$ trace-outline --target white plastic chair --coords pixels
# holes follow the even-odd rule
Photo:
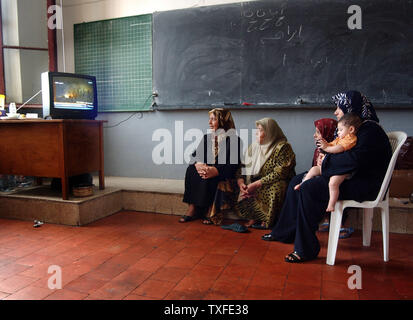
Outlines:
[[[346,207],[350,207],[363,208],[363,246],[370,246],[372,227],[373,210],[376,207],[380,208],[382,221],[383,247],[383,256],[386,263],[389,259],[389,193],[387,191],[396,162],[400,150],[407,137],[406,132],[397,131],[395,132],[389,132],[388,135],[392,149],[393,154],[377,197],[374,201],[369,201],[359,202],[352,200],[340,200],[336,203],[334,212],[331,213],[330,218],[330,225],[327,255],[326,263],[329,265],[334,265],[342,220],[343,212]]]

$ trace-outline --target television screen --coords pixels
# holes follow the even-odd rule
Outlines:
[[[54,95],[54,108],[65,109],[92,110],[94,107],[94,89],[93,82],[89,79],[74,77],[61,77],[57,76],[53,77]]]
[[[55,119],[93,119],[97,116],[98,104],[97,100],[96,79],[94,76],[69,73],[55,72],[45,72],[41,74],[42,82],[43,117]]]

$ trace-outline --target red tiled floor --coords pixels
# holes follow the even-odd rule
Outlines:
[[[167,262],[166,266],[173,267],[191,269],[201,260],[201,258],[196,256],[191,256],[187,255],[183,256],[178,254],[179,255],[177,255]]]
[[[29,285],[36,281],[38,279],[17,275],[15,275],[1,281],[0,282],[0,292],[10,293],[14,293],[23,288],[24,288]]]
[[[277,290],[271,289],[266,286],[258,286],[250,285],[247,289],[243,297],[244,299],[249,300],[277,300],[281,299],[282,295],[282,290]]]
[[[120,300],[127,296],[136,286],[126,281],[119,281],[113,280],[108,282],[104,285],[98,289],[92,292],[87,298],[88,300],[92,299],[93,300]]]
[[[358,298],[358,290],[356,289],[350,289],[347,285],[347,283],[331,281],[323,281],[322,284],[321,293],[322,299],[329,300],[357,300]]]
[[[203,299],[215,282],[215,279],[200,279],[199,277],[195,276],[188,275],[179,282],[168,295],[165,299],[178,300],[185,300],[189,299],[194,300],[198,300]]]
[[[0,269],[7,264],[16,260],[16,258],[3,254],[0,253]]]
[[[287,275],[285,274],[281,274],[275,273],[268,271],[264,272],[256,271],[250,282],[250,286],[254,286],[266,288],[266,290],[283,290],[287,279]]]
[[[49,289],[45,289],[37,287],[32,286],[28,286],[11,295],[4,299],[5,300],[42,300],[54,292]]]
[[[87,273],[90,277],[96,279],[105,281],[109,281],[111,280],[124,271],[129,267],[127,265],[119,264],[115,262],[107,261],[104,262],[104,263],[100,265],[96,268],[92,270],[92,269]]]
[[[356,231],[351,238],[339,241],[335,266],[325,265],[328,237],[328,233],[318,233],[321,249],[318,259],[301,264],[289,264],[284,262],[284,256],[292,251],[293,245],[274,242],[265,242],[259,238],[268,231],[251,229],[249,233],[241,234],[213,226],[204,226],[200,220],[184,224],[177,223],[177,216],[124,211],[82,227],[74,227],[46,224],[36,230],[26,221],[0,219],[0,299],[74,299],[114,299],[137,300],[153,299],[182,300],[223,300],[227,299],[270,300],[314,300],[373,300],[413,299],[413,246],[408,245],[413,239],[413,235],[390,234],[390,262],[383,262],[381,233],[373,232],[371,247],[362,247],[361,231]],[[48,285],[48,269],[52,264],[62,267],[62,289],[49,290]],[[362,272],[362,289],[351,290],[346,283],[351,275],[347,272],[350,265],[359,265]]]
[[[1,267],[0,268],[0,279],[4,279],[19,273],[24,271],[30,268],[29,266],[17,264],[18,263],[9,263]]]
[[[141,296],[133,294],[130,294],[126,296],[123,300],[153,300],[153,298],[149,297]]]
[[[305,285],[320,286],[322,277],[322,265],[312,265],[310,261],[309,263],[305,264],[292,264],[289,272],[287,278],[288,283],[293,283]]]
[[[254,274],[256,270],[255,266],[253,267],[248,264],[230,263],[232,264],[227,265],[221,276],[221,277],[228,278],[234,278],[242,280],[250,280]]]
[[[221,274],[224,269],[224,267],[216,266],[212,266],[208,265],[198,264],[188,273],[188,276],[193,277],[199,280],[216,280]]]
[[[98,289],[108,282],[106,281],[92,278],[86,275],[77,278],[66,285],[65,288],[70,290],[88,294]]]
[[[170,291],[170,292],[165,298],[165,300],[201,300],[205,297],[206,293],[207,292],[196,290],[189,290],[185,289],[184,291],[174,290]]]
[[[286,286],[283,292],[282,299],[289,300],[317,300],[321,299],[321,283],[317,286],[305,285],[287,281]]]
[[[140,295],[148,297],[155,299],[163,299],[172,289],[176,284],[168,281],[152,280],[148,279],[150,280],[147,280],[143,283],[135,290],[130,294],[133,294]]]
[[[23,265],[32,266],[41,263],[50,257],[36,253],[32,253],[30,254],[29,254],[16,260],[16,263]]]
[[[212,253],[208,253],[201,259],[200,264],[204,265],[217,266],[223,266],[227,265],[232,258],[234,256],[230,255],[216,254]]]
[[[51,295],[47,296],[45,300],[81,300],[87,297],[87,294],[74,291],[67,289],[60,289],[62,290],[57,290],[52,293]]]
[[[246,290],[248,286],[249,280],[245,279],[235,278],[229,278],[221,276],[218,280],[216,280],[214,284],[211,288],[208,293],[203,299],[210,300],[226,300],[243,299]]]
[[[131,267],[139,270],[146,271],[155,272],[165,264],[165,261],[161,259],[155,258],[148,258],[144,257],[140,259]]]
[[[160,280],[174,282],[176,283],[180,281],[189,271],[189,270],[185,268],[171,267],[166,266],[157,270],[150,278],[150,279],[155,280]]]

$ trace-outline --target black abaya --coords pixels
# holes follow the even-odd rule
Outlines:
[[[357,134],[358,141],[355,147],[348,151],[338,154],[328,154],[324,160],[322,167],[322,176],[315,177],[302,183],[299,190],[294,190],[294,186],[301,182],[304,174],[300,174],[292,179],[288,187],[285,201],[278,222],[270,234],[275,240],[287,243],[294,243],[294,250],[302,257],[309,259],[316,258],[320,250],[320,245],[316,235],[318,225],[325,213],[329,198],[328,180],[330,176],[353,172],[354,174],[352,178],[343,182],[340,187],[340,194],[339,199],[351,199],[359,201],[374,200],[378,194],[392,154],[391,147],[387,135],[377,123],[368,120],[360,128]]]
[[[210,135],[204,135],[203,139],[195,152],[194,151],[192,162],[202,162],[214,166],[218,171],[219,175],[216,177],[208,179],[202,179],[198,173],[194,164],[189,165],[186,172],[185,179],[185,190],[183,200],[184,203],[193,204],[198,207],[207,208],[212,204],[217,188],[218,183],[221,181],[234,178],[237,170],[241,162],[240,156],[240,152],[242,149],[240,138],[236,135],[232,136],[228,136],[219,144],[219,153],[217,157],[211,157],[212,150],[211,143],[212,140]],[[231,151],[231,141],[233,144],[235,140],[239,145]],[[231,152],[236,152],[236,156],[231,158]],[[219,159],[225,159],[220,162]]]

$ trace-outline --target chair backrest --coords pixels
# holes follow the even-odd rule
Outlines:
[[[392,151],[392,156],[390,161],[378,195],[375,201],[377,205],[379,201],[383,200],[386,192],[390,183],[391,178],[398,156],[400,150],[403,144],[407,138],[407,133],[400,131],[395,131],[387,133],[391,145]]]

